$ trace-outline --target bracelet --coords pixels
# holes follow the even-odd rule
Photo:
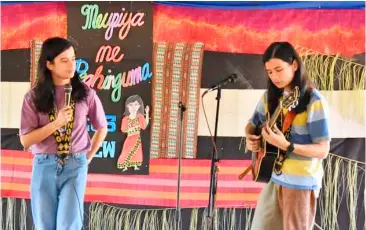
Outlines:
[[[287,154],[292,153],[294,150],[294,143],[291,141],[289,146],[286,151]]]

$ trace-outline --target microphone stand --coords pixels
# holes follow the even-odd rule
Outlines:
[[[217,164],[220,160],[217,155],[217,152],[215,151],[215,147],[213,147],[213,152],[211,160],[211,168],[210,179],[209,200],[208,208],[207,225],[207,230],[214,230],[214,224],[215,216],[213,212],[215,208],[217,185],[218,168]],[[221,86],[218,86],[217,90],[217,94],[216,101],[217,99],[216,115],[215,126],[214,137],[214,141],[216,145],[217,135],[218,125],[219,111],[221,95]]]
[[[180,113],[180,143],[178,158],[178,175],[177,194],[176,213],[176,224],[175,229],[177,230],[181,230],[182,228],[182,222],[180,204],[180,192],[181,172],[181,163],[183,147],[183,114],[186,109],[186,108],[182,102],[179,103]]]

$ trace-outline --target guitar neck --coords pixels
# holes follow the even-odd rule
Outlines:
[[[269,127],[272,128],[274,124],[275,124],[278,117],[281,114],[282,110],[282,103],[280,100],[279,104],[273,114],[270,118],[269,123]]]

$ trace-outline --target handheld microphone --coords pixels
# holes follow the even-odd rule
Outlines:
[[[71,97],[72,87],[70,84],[68,84],[64,86],[65,94],[65,105],[63,106],[70,106],[71,101]],[[67,126],[67,125],[66,124],[63,128],[66,132]]]
[[[71,100],[71,98],[72,86],[68,84],[69,85],[65,85],[64,87],[65,93],[65,106],[70,106]]]

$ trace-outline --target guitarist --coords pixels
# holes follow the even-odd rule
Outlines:
[[[268,88],[258,103],[253,115],[245,129],[247,149],[254,153],[260,151],[260,139],[264,138],[268,143],[282,150],[279,160],[283,163],[280,169],[280,173],[274,171],[271,178],[262,191],[257,204],[251,230],[306,230],[313,229],[315,218],[317,198],[321,187],[323,172],[322,161],[326,158],[329,151],[330,136],[329,129],[329,114],[327,108],[327,103],[322,95],[311,85],[300,58],[292,45],[287,42],[274,42],[264,51],[263,62],[269,77],[268,82]],[[292,90],[295,86],[299,86],[300,94],[298,104],[294,110],[295,114],[287,133],[286,137],[276,124],[271,130],[267,123],[266,113],[272,114],[278,105],[280,98]],[[262,125],[263,127],[258,136],[254,130]],[[288,111],[283,111],[284,119]]]

